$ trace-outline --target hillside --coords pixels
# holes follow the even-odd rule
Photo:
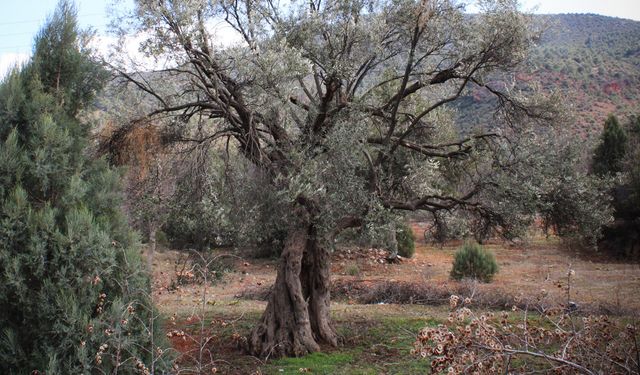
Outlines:
[[[538,21],[547,28],[537,47],[531,53],[526,67],[519,73],[501,80],[512,82],[521,87],[537,85],[547,93],[558,92],[565,101],[565,105],[573,111],[574,118],[574,130],[581,136],[590,138],[599,135],[604,121],[608,113],[615,113],[623,118],[640,111],[640,22],[591,14],[561,14],[563,15],[538,16]],[[475,125],[486,119],[477,118],[478,111],[490,114],[491,103],[485,99],[489,96],[480,90],[474,90],[469,92],[463,104],[459,106],[461,120],[466,124]]]
[[[624,120],[631,114],[640,113],[640,22],[591,14],[536,15],[536,20],[546,31],[536,47],[531,50],[528,60],[520,72],[504,77],[490,77],[494,87],[509,87],[513,85],[523,88],[537,86],[547,93],[557,92],[573,116],[572,125],[574,132],[584,138],[594,139],[600,134],[604,121],[610,113],[614,113]],[[462,129],[468,129],[478,126],[490,126],[493,112],[492,95],[483,89],[475,88],[470,90],[455,104]],[[99,101],[98,106],[103,109],[113,106],[109,101],[118,96],[118,81],[113,81],[109,89],[105,91]],[[168,82],[176,78],[161,76],[155,78]]]

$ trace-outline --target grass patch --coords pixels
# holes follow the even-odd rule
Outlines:
[[[284,358],[273,361],[269,366],[267,373],[280,374],[298,374],[307,370],[312,373],[317,374],[332,374],[341,373],[340,369],[346,364],[350,363],[354,360],[354,356],[347,352],[324,353],[320,352],[310,354],[303,357],[295,358]]]
[[[346,270],[346,274],[352,276],[356,276],[360,275],[361,271],[358,265],[354,263],[354,264],[349,265]]]
[[[322,353],[315,353],[299,358],[285,358],[271,361],[261,369],[266,374],[298,374],[305,371],[316,374],[343,374],[356,375],[425,373],[429,363],[409,354],[418,331],[426,325],[435,325],[440,322],[434,319],[402,317],[384,317],[379,319],[365,320],[344,320],[337,323],[337,329],[344,339],[344,345],[335,351]]]

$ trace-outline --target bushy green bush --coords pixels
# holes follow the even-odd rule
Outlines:
[[[403,224],[397,225],[396,232],[396,236],[398,251],[398,255],[406,258],[410,258],[414,255],[415,251],[415,237],[413,232],[411,228],[408,224],[403,222]]]
[[[478,243],[467,242],[456,252],[451,273],[451,277],[456,280],[460,280],[464,278],[471,278],[480,280],[486,282],[490,282],[495,274],[499,271],[494,255],[484,249]]]

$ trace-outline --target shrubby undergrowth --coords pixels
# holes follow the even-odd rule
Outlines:
[[[430,360],[431,373],[468,374],[498,374],[533,371],[562,374],[640,374],[638,342],[639,334],[637,325],[603,315],[576,316],[569,305],[531,311],[513,306],[512,312],[488,313],[477,313],[472,310],[473,299],[451,295],[450,300],[451,312],[446,322],[435,327],[427,327],[420,330],[411,353]],[[544,299],[544,290],[537,298]]]

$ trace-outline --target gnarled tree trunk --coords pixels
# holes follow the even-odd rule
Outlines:
[[[328,249],[320,246],[315,229],[309,224],[290,230],[281,257],[276,280],[266,308],[260,321],[250,334],[247,341],[249,353],[259,357],[301,356],[320,349],[320,343],[336,346],[338,342],[338,337],[330,321],[330,255]]]
[[[328,344],[334,347],[338,345],[338,336],[331,322],[330,315],[330,276],[331,262],[329,249],[321,243],[314,228],[310,227],[309,235],[303,259],[303,266],[301,276],[301,280],[305,297],[308,302],[308,309],[312,330],[317,341]]]

